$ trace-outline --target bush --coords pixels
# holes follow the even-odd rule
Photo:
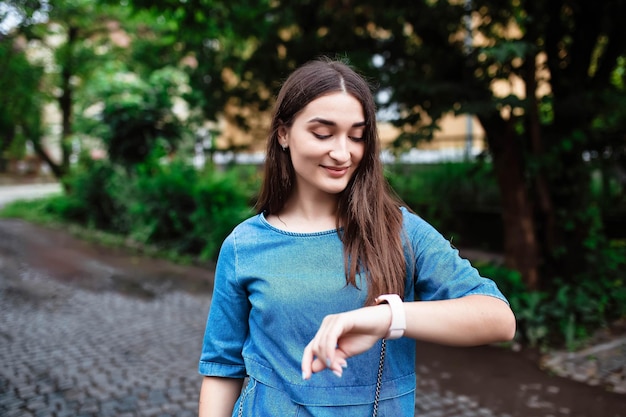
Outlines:
[[[252,214],[251,204],[257,184],[256,168],[251,166],[232,166],[225,173],[212,170],[201,172],[190,165],[179,161],[166,163],[150,162],[136,167],[134,171],[126,170],[116,167],[105,161],[86,161],[65,182],[67,191],[65,195],[47,199],[39,204],[39,209],[53,217],[90,228],[109,232],[130,238],[133,242],[182,255],[188,255],[206,260],[214,260],[223,240],[236,225]]]
[[[405,203],[445,235],[454,236],[454,243],[485,247],[494,250],[499,250],[501,245],[501,237],[494,225],[500,222],[500,211],[499,191],[493,175],[491,165],[483,161],[477,162],[452,162],[436,164],[390,164],[386,166],[386,172],[389,183]],[[488,226],[494,231],[488,235],[484,233]],[[483,225],[480,234],[475,231]]]
[[[237,171],[230,171],[229,173],[223,174],[208,172],[201,178],[194,190],[195,209],[190,218],[193,224],[192,238],[201,243],[199,255],[204,259],[216,259],[221,243],[234,227],[243,220],[253,214],[248,202],[251,196],[246,188],[241,186],[241,182],[237,179]]]
[[[249,204],[249,188],[241,183],[235,171],[220,173],[214,171],[200,172],[193,167],[178,161],[169,164],[144,166],[139,169],[137,175],[129,179],[126,185],[119,187],[119,199],[123,209],[121,222],[134,240],[206,259],[214,259],[222,241],[235,225],[251,214]]]
[[[523,283],[519,273],[500,266],[489,264],[476,264],[482,275],[494,280],[509,301],[517,319],[517,339],[522,343],[535,347],[546,348],[563,346],[569,349],[576,349],[598,329],[608,326],[613,321],[626,316],[626,286],[624,264],[626,257],[623,243],[614,245],[611,255],[622,259],[620,267],[614,270],[611,276],[598,275],[593,278],[581,280],[575,284],[555,278],[550,289],[543,291],[529,291]]]
[[[139,167],[136,174],[129,175],[125,184],[120,184],[117,197],[122,207],[119,220],[120,228],[128,231],[129,236],[140,243],[153,244],[183,252],[193,253],[198,251],[189,235],[193,226],[189,216],[195,209],[195,203],[193,197],[193,188],[198,176],[193,167],[176,162],[169,165],[145,165]]]
[[[47,210],[65,220],[104,230],[114,230],[113,224],[116,213],[116,202],[112,192],[112,180],[116,175],[114,167],[106,161],[88,161],[81,165],[69,176],[62,182],[66,191],[65,196],[48,200]]]

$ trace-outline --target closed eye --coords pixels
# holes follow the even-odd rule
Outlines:
[[[327,139],[331,137],[333,135],[328,134],[328,135],[319,134],[315,132],[312,132],[312,133],[316,138],[321,139]]]

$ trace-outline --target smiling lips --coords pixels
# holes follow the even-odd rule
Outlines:
[[[329,174],[334,177],[340,177],[344,175],[344,174],[348,172],[349,166],[338,167],[328,166],[321,166],[325,169],[326,169]]]

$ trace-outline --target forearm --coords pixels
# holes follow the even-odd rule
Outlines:
[[[515,318],[509,306],[504,302],[494,297],[478,295],[471,295],[462,298],[438,301],[410,302],[404,303],[407,326],[404,336],[410,338],[447,345],[460,346],[471,346],[511,340],[515,333]]]
[[[243,379],[226,378],[218,377],[209,377],[205,376],[202,382],[199,401],[199,417],[230,417],[235,403],[241,391]]]
[[[515,318],[509,306],[503,301],[493,297],[480,295],[473,295],[460,298],[437,301],[419,301],[402,303],[406,324],[405,337],[447,345],[460,346],[471,346],[511,340],[515,333]],[[302,365],[303,379],[309,379],[312,373],[328,368],[341,375],[345,359],[364,352],[387,333],[392,321],[392,310],[388,305],[380,304],[325,317],[313,340],[307,345],[303,354]]]

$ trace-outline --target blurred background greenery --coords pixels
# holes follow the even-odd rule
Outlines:
[[[482,0],[362,0],[121,0],[16,0],[0,3],[0,175],[48,175],[63,185],[64,194],[33,203],[16,203],[5,208],[2,214],[38,221],[78,224],[87,229],[123,237],[125,242],[155,247],[200,260],[214,260],[222,240],[239,221],[252,214],[269,110],[281,81],[298,65],[322,55],[345,59],[371,80],[379,106],[387,178],[403,200],[457,245],[502,254],[503,262],[476,261],[477,268],[497,281],[510,300],[518,318],[518,341],[532,346],[576,348],[595,331],[626,315],[626,88],[626,26],[620,21],[626,13],[625,1],[554,0],[550,2]],[[455,139],[461,151],[448,158],[442,150],[442,131],[450,117],[467,121],[464,133]],[[424,162],[414,151],[432,149],[440,157]]]

